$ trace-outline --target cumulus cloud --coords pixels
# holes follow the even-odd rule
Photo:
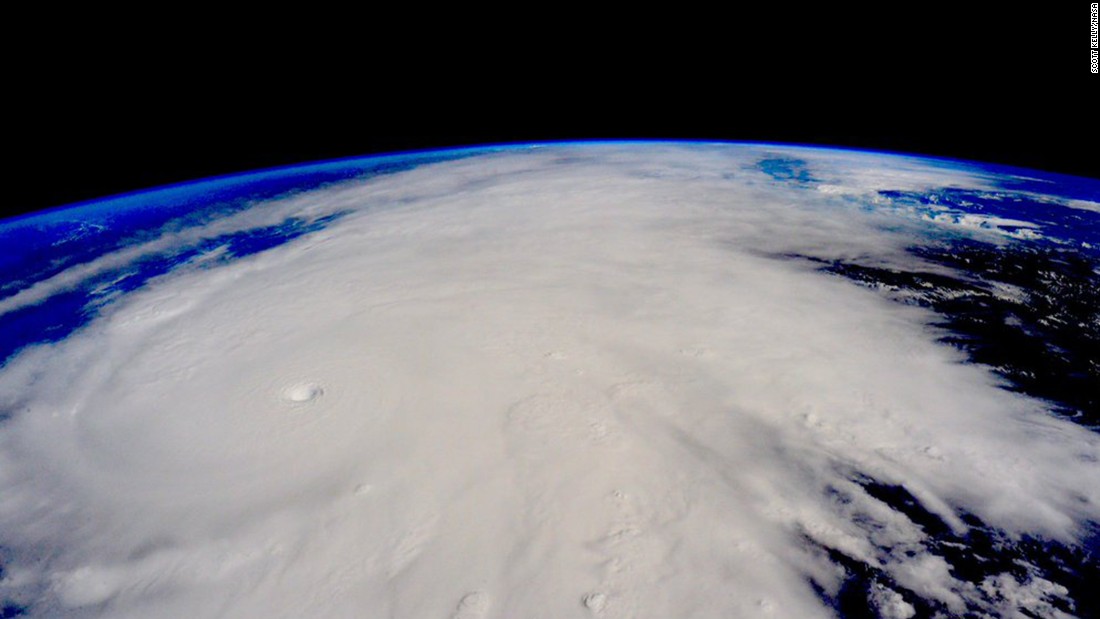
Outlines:
[[[425,166],[383,178],[323,188],[151,241],[157,248],[274,219],[346,213],[329,226],[273,250],[211,268],[180,269],[107,306],[89,326],[60,343],[27,349],[0,370],[0,403],[11,415],[0,427],[0,543],[7,551],[3,591],[45,615],[118,617],[275,616],[517,617],[535,610],[554,617],[831,616],[807,581],[838,588],[842,574],[809,540],[879,566],[901,585],[955,609],[973,595],[926,546],[927,531],[871,496],[853,479],[862,474],[904,488],[959,532],[961,510],[1005,531],[1074,543],[1084,522],[1100,520],[1100,443],[1096,435],[1047,414],[1042,404],[1001,389],[995,376],[937,341],[928,315],[779,256],[791,254],[912,262],[903,249],[933,224],[869,210],[850,196],[878,189],[990,183],[985,177],[908,160],[764,146],[564,145],[499,152]],[[769,152],[804,159],[827,191],[786,186],[753,165]],[[88,264],[7,300],[8,307],[30,302],[87,276]],[[878,586],[870,599],[886,616],[911,617],[914,609],[896,591]],[[1050,590],[1008,578],[986,582],[1005,599],[1039,599]]]

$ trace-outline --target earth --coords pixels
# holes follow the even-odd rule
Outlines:
[[[177,617],[619,618],[624,617],[1097,617],[1100,564],[1100,181],[976,163],[881,153],[765,144],[598,142],[496,146],[341,160],[199,181],[64,207],[0,223],[0,617]]]

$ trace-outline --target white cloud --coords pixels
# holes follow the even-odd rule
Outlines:
[[[1072,542],[1083,519],[1100,520],[1100,447],[1096,435],[1047,415],[1038,403],[999,389],[994,377],[933,340],[925,313],[771,255],[791,252],[900,260],[917,227],[882,229],[886,216],[816,192],[777,186],[749,165],[770,147],[586,146],[500,152],[304,194],[269,208],[280,217],[354,211],[320,232],[233,264],[167,276],[105,308],[103,316],[65,342],[26,350],[0,372],[0,402],[15,415],[0,428],[0,542],[13,553],[6,588],[15,595],[39,594],[47,614],[83,616],[523,616],[534,608],[550,616],[830,616],[805,581],[838,582],[836,567],[800,541],[804,535],[878,564],[898,582],[955,605],[968,593],[926,546],[922,530],[848,481],[857,471],[904,487],[958,528],[950,506],[963,508],[1000,528]],[[824,179],[835,156],[842,181],[864,189],[924,185],[945,172],[887,158],[889,172],[869,171],[835,153],[795,151]],[[903,618],[912,607],[878,589],[874,603]],[[217,223],[156,241],[179,244],[236,223]],[[853,522],[858,513],[883,521],[874,536]],[[882,547],[909,547],[914,553],[882,553]],[[285,397],[313,385],[312,398]],[[844,503],[828,499],[837,487],[847,493]]]

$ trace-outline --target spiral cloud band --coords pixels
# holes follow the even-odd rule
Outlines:
[[[0,368],[0,593],[33,615],[82,617],[829,617],[854,562],[877,570],[865,603],[882,617],[912,617],[918,598],[946,612],[1030,613],[1057,617],[1066,589],[1035,571],[993,573],[972,583],[933,542],[935,526],[884,501],[881,488],[901,488],[950,535],[963,540],[976,521],[1011,540],[1038,539],[1073,547],[1088,543],[1090,523],[1100,522],[1100,436],[1050,412],[1048,403],[1005,388],[1003,378],[944,342],[931,309],[903,304],[816,267],[823,261],[856,260],[888,269],[911,269],[921,260],[906,249],[929,239],[975,238],[995,246],[1046,232],[1022,220],[923,212],[882,195],[943,187],[994,192],[997,181],[978,169],[889,155],[751,145],[591,144],[494,149],[363,179],[351,178],[263,200],[220,218],[163,227],[111,253],[74,264],[0,299],[4,315],[25,310],[127,264],[197,246],[204,248],[141,286],[106,298],[89,321],[66,338],[23,348]],[[282,244],[229,260],[226,246],[204,240],[291,223],[306,230]],[[923,270],[950,275],[949,267],[922,262]]]

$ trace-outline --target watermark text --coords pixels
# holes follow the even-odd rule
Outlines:
[[[1100,30],[1098,30],[1098,12],[1100,12],[1100,3],[1094,2],[1090,4],[1090,39],[1091,73],[1095,74],[1100,72]]]

